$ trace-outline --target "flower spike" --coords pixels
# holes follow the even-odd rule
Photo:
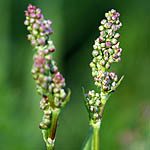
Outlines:
[[[27,35],[27,39],[29,40],[31,44],[34,48],[34,54],[33,58],[34,62],[32,69],[33,80],[34,79],[36,83],[36,89],[38,93],[42,96],[42,100],[40,102],[40,108],[44,113],[42,121],[39,126],[42,130],[45,142],[46,142],[47,148],[53,148],[54,144],[55,136],[55,135],[57,124],[58,117],[61,110],[69,100],[70,94],[70,90],[68,94],[67,94],[64,88],[65,88],[65,80],[61,73],[59,71],[55,61],[53,60],[52,53],[55,52],[55,47],[52,40],[50,39],[50,35],[54,33],[51,27],[52,21],[50,20],[46,20],[41,12],[41,10],[35,6],[33,6],[30,4],[25,12],[26,18],[27,19],[23,22],[27,27],[29,34]]]
[[[121,61],[122,48],[120,48],[120,43],[119,41],[120,35],[117,31],[119,30],[122,25],[122,24],[119,19],[120,15],[116,10],[112,9],[107,13],[105,13],[105,19],[101,20],[101,24],[99,27],[100,36],[95,40],[92,53],[93,57],[92,63],[91,61],[90,66],[92,70],[92,75],[94,79],[94,82],[99,91],[97,93],[95,90],[91,90],[86,94],[85,95],[85,105],[89,114],[89,120],[90,124],[93,129],[93,133],[91,138],[93,138],[92,145],[91,144],[93,150],[98,150],[98,141],[99,131],[102,119],[104,108],[107,101],[111,93],[114,92],[121,82],[123,78],[122,76],[120,80],[119,81],[117,74],[114,72],[109,72],[110,67],[111,68],[112,63],[117,63]],[[86,146],[85,144],[85,150],[88,144],[88,142],[92,139],[89,139]]]

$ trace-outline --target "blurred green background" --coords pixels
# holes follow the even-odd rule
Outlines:
[[[104,18],[104,13],[113,8],[117,9],[121,14],[121,19],[123,26],[120,31],[121,35],[120,41],[123,52],[121,63],[113,65],[113,70],[115,70],[119,76],[125,75],[123,82],[114,94],[110,98],[105,109],[101,130],[101,150],[150,150],[150,62],[150,51],[149,47],[150,35],[150,0],[114,0],[110,1],[102,0],[42,0],[29,0],[31,1],[23,0],[20,1],[16,0],[0,0],[0,88],[0,150],[44,150],[44,143],[42,137],[41,131],[38,126],[42,116],[42,112],[39,108],[40,97],[35,90],[35,85],[30,71],[33,63],[32,58],[33,52],[29,42],[26,38],[27,31],[23,23],[25,18],[24,11],[29,3],[35,4],[42,9],[45,16],[53,21],[52,27],[55,33],[52,38],[56,47],[55,59],[59,68],[66,79],[67,85],[72,91],[71,101],[66,107],[61,114],[57,133],[56,146],[56,150],[77,150],[81,149],[82,144],[89,131],[88,119],[88,115],[83,104],[82,86],[87,90],[95,88],[90,68],[88,66],[92,58],[91,54],[94,41],[99,35],[98,28],[101,19]]]

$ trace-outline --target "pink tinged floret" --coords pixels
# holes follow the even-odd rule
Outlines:
[[[110,20],[111,20],[111,16],[108,16],[107,19]]]
[[[103,40],[100,36],[99,41],[99,42],[103,42]]]
[[[30,19],[30,23],[34,23],[35,20],[32,18]]]
[[[50,61],[51,59],[52,61],[52,56],[51,55],[47,55],[46,58],[46,59]]]
[[[121,52],[120,51],[117,55],[120,57],[121,56]]]
[[[121,52],[121,48],[118,48],[117,51],[120,52]]]
[[[45,69],[43,68],[40,69],[41,73],[45,73]]]
[[[112,39],[112,44],[117,44],[118,43],[117,39]]]
[[[46,23],[45,26],[46,28],[50,28],[51,25],[48,23]]]
[[[104,18],[101,22],[101,24],[105,24],[106,22],[106,20]]]
[[[119,18],[120,15],[121,14],[117,12],[116,14]]]
[[[37,14],[40,14],[41,13],[41,9],[39,8],[37,8],[36,11]]]
[[[47,20],[48,25],[49,24],[52,24],[52,21],[51,20]]]
[[[118,29],[116,25],[112,25],[112,29],[113,31],[117,31],[117,29]]]
[[[117,62],[120,62],[121,60],[121,58],[119,56],[117,59]]]
[[[112,18],[114,20],[118,19],[117,18],[117,15],[113,15]]]
[[[114,37],[116,38],[120,38],[120,34],[118,33],[116,33]]]
[[[28,34],[27,37],[28,40],[31,40],[32,39],[32,35],[30,34]]]
[[[54,77],[55,79],[56,84],[57,83],[63,83],[64,82],[64,78],[62,76],[59,72],[57,72]],[[64,84],[62,84],[62,85],[63,85]]]
[[[27,9],[28,11],[32,9],[32,5],[30,4]]]
[[[49,50],[48,52],[48,49],[46,49],[42,52],[45,54],[48,54]]]
[[[44,15],[42,13],[41,15],[41,19],[44,19]]]
[[[104,52],[104,55],[108,55],[108,51],[106,49]]]
[[[28,11],[25,11],[25,14],[28,18],[29,14]]]
[[[35,12],[36,8],[36,6],[32,6],[31,3],[28,7],[28,10],[30,13]]]
[[[111,13],[115,13],[116,11],[117,10],[113,9],[112,8]]]
[[[110,76],[113,80],[115,76],[115,73],[114,72],[110,72]]]
[[[113,58],[117,58],[117,54],[113,54]]]
[[[40,67],[44,67],[43,66],[46,62],[46,60],[41,56],[36,56],[34,59],[34,63],[35,67],[42,68]]]
[[[30,13],[34,13],[36,11],[34,9],[30,8],[28,8],[28,12]]]
[[[32,6],[32,9],[36,10],[36,6]]]
[[[122,48],[120,48],[120,52],[122,52]]]
[[[106,26],[108,28],[110,28],[112,24],[113,23],[107,23]]]
[[[100,34],[103,38],[105,36],[105,32],[103,31],[101,31]]]
[[[111,45],[112,45],[110,41],[109,41],[107,42],[106,43],[106,47],[111,47]]]
[[[35,40],[31,40],[31,45],[34,46],[36,45],[36,41]]]
[[[38,20],[37,18],[36,23],[41,24],[41,20],[39,18]]]
[[[29,25],[29,21],[27,20],[25,20],[24,23],[24,25]]]
[[[61,80],[62,79],[62,75],[58,72],[55,74],[55,78],[58,80]]]
[[[33,19],[34,17],[35,19],[36,15],[35,13],[31,13],[30,15]]]
[[[51,29],[46,31],[49,33],[47,34],[51,34],[50,35],[54,33],[55,32]]]
[[[115,75],[114,80],[115,82],[118,81],[118,77],[119,76]]]
[[[33,26],[34,29],[38,29],[39,27],[40,26],[36,23],[34,23]]]
[[[45,25],[41,25],[40,28],[41,31],[45,31],[46,29]]]
[[[116,20],[116,24],[119,25],[121,22],[118,20]]]
[[[39,40],[38,38],[38,44],[40,45],[44,45],[45,43],[45,39],[44,38],[40,38]]]
[[[54,47],[50,47],[49,50],[49,52],[54,52],[55,50],[55,48]]]
[[[40,18],[41,16],[40,12],[39,14],[36,15],[37,18]]]

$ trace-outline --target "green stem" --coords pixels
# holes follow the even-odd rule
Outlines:
[[[54,146],[50,145],[47,145],[47,150],[54,150]]]
[[[92,142],[92,150],[99,150],[100,146],[100,140],[99,142],[100,132],[100,124],[92,124],[93,131]]]
[[[98,129],[97,127],[93,129],[94,134],[93,132],[94,136],[93,137],[94,149],[92,150],[99,150],[99,144],[100,146],[99,141],[99,127]]]

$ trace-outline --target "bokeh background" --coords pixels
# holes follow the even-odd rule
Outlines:
[[[101,150],[150,150],[150,73],[150,50],[149,46],[150,36],[150,0],[114,0],[110,1],[102,0],[32,0],[5,0],[0,0],[0,88],[0,150],[44,150],[44,143],[42,137],[41,131],[38,126],[42,116],[42,112],[39,108],[40,97],[35,90],[35,84],[33,80],[30,71],[33,63],[32,58],[33,53],[32,48],[26,38],[27,31],[23,23],[25,18],[24,11],[29,3],[35,4],[42,9],[45,16],[53,21],[52,27],[55,33],[52,38],[57,49],[55,59],[59,68],[65,77],[67,83],[67,87],[71,88],[72,92],[71,100],[62,113],[60,117],[59,126],[57,131],[56,150],[77,150],[81,149],[82,144],[89,131],[88,119],[88,115],[84,106],[83,101],[82,86],[88,91],[95,88],[90,69],[88,65],[92,59],[91,53],[94,40],[99,36],[98,27],[102,18],[104,18],[104,13],[113,8],[117,9],[121,14],[121,19],[123,26],[120,31],[121,35],[120,39],[123,50],[122,61],[118,64],[114,64],[112,68],[116,71],[119,76],[126,75],[118,90],[110,98],[105,109],[101,130]]]

